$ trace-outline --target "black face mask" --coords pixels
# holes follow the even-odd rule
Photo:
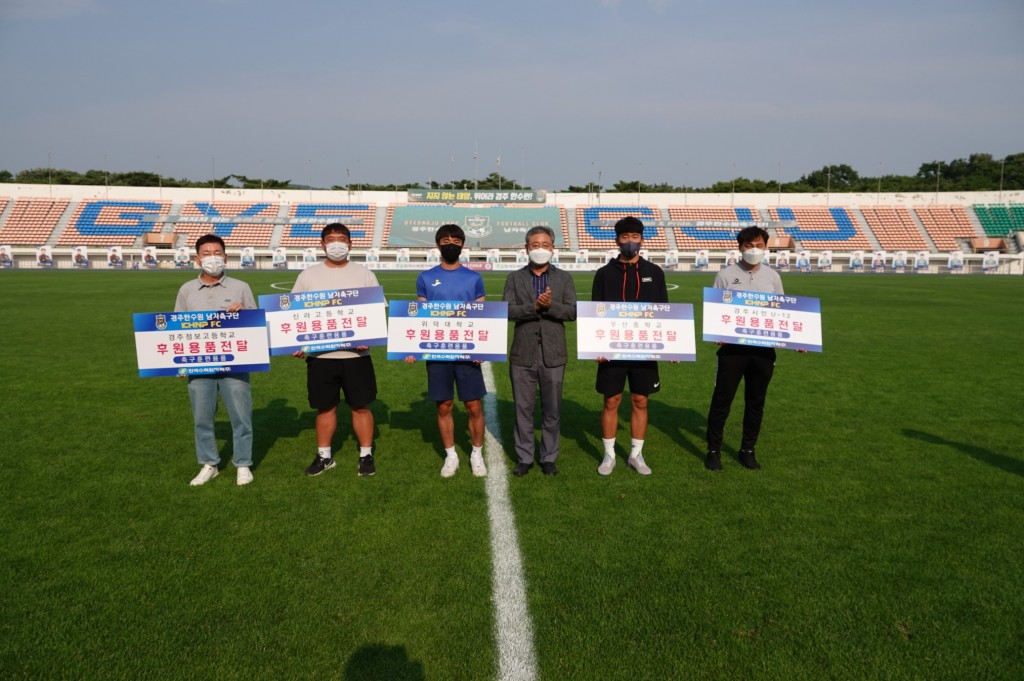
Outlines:
[[[628,241],[619,244],[620,253],[627,259],[630,259],[638,254],[641,249],[641,242]]]
[[[439,247],[441,257],[446,263],[453,264],[458,261],[462,250],[462,246],[455,244],[445,244],[440,246]]]

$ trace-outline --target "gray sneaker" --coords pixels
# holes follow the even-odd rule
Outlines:
[[[646,465],[642,454],[630,457],[627,462],[629,466],[633,468],[638,474],[645,476],[651,475],[652,471],[649,466]]]
[[[615,466],[616,461],[614,456],[606,454],[603,459],[597,470],[600,475],[605,476],[610,475]]]

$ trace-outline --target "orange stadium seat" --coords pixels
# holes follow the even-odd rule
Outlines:
[[[907,250],[930,250],[930,247],[915,223],[908,209],[904,207],[861,207],[861,211],[870,229],[883,249],[888,251]]]
[[[159,233],[166,223],[161,219],[166,218],[171,206],[170,202],[152,201],[82,200],[77,206],[71,219],[58,241],[58,245],[123,246],[133,246],[141,233]],[[154,216],[153,224],[147,227],[143,219],[146,216]]]
[[[190,201],[181,208],[180,217],[189,219],[177,223],[176,231],[186,234],[189,245],[201,236],[210,233],[221,236],[228,247],[247,247],[268,248],[274,229],[273,222],[246,222],[246,218],[258,218],[259,220],[276,219],[279,211],[279,204],[266,202],[230,202],[226,201],[212,202]],[[198,218],[211,218],[211,222],[201,222]]]
[[[969,219],[964,206],[916,206],[914,210],[939,251],[960,250],[963,244],[958,243],[958,239],[969,239],[986,236],[976,229]]]
[[[29,198],[20,198],[15,200],[7,220],[0,230],[0,243],[18,245],[41,245],[47,242],[70,203],[69,199]]]
[[[698,207],[676,206],[669,208],[669,220],[703,223],[692,228],[675,227],[674,232],[677,245],[680,250],[714,249],[725,250],[737,248],[735,236],[738,230],[734,223],[750,223],[759,221],[756,210],[749,207]]]
[[[835,207],[781,207],[768,209],[772,221],[795,221],[797,226],[793,228],[777,230],[778,235],[788,235],[799,241],[802,247],[817,250],[852,250],[856,249],[871,250],[872,244],[860,228],[847,208]]]
[[[288,217],[291,222],[285,225],[284,231],[278,245],[286,247],[315,247],[320,245],[320,234],[324,225],[333,222],[341,222],[349,227],[352,237],[352,248],[368,248],[372,246],[376,219],[376,205],[359,203],[299,203],[291,206]]]
[[[660,221],[659,209],[648,206],[578,206],[577,211],[577,224],[579,249],[603,250],[616,248],[615,235],[612,227],[595,225],[594,221],[615,221],[628,216],[636,217],[645,223],[644,232],[644,248],[658,250],[668,249],[667,238],[662,227],[653,226],[647,223]]]

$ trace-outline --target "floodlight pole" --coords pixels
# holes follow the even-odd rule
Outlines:
[[[878,179],[878,183],[876,195],[876,207],[880,202],[880,191],[882,175],[882,164],[880,161],[879,166],[880,166]]]
[[[781,162],[777,162],[777,187],[778,193],[777,202],[777,206],[781,206]]]
[[[52,198],[52,163],[51,156],[52,152],[48,151],[48,160],[47,164],[48,170],[48,189],[50,198]]]
[[[998,202],[1002,203],[1003,182],[1004,178],[1005,164],[1005,156],[1003,160],[1002,158],[1001,167],[1000,180]]]
[[[938,205],[939,196],[938,198],[939,190],[939,186],[941,174],[941,161],[938,160],[936,170],[936,184],[935,205]]]

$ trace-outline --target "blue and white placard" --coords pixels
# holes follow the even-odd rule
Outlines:
[[[391,301],[389,305],[389,320],[387,358],[391,360],[402,360],[411,355],[419,360],[442,361],[507,361],[508,306],[506,302],[410,301]]]
[[[308,354],[387,344],[387,326],[383,288],[379,287],[330,290],[259,296],[259,305],[266,312],[271,355],[291,354],[300,350]]]
[[[577,355],[579,359],[598,359],[641,361],[696,361],[694,314],[691,303],[605,302],[577,301]]]
[[[771,293],[713,288],[704,288],[703,340],[715,342],[817,352],[822,352],[820,299]]]
[[[202,375],[270,371],[266,322],[263,310],[244,309],[236,312],[210,311],[151,313],[135,313],[133,317],[139,373],[140,377]]]

